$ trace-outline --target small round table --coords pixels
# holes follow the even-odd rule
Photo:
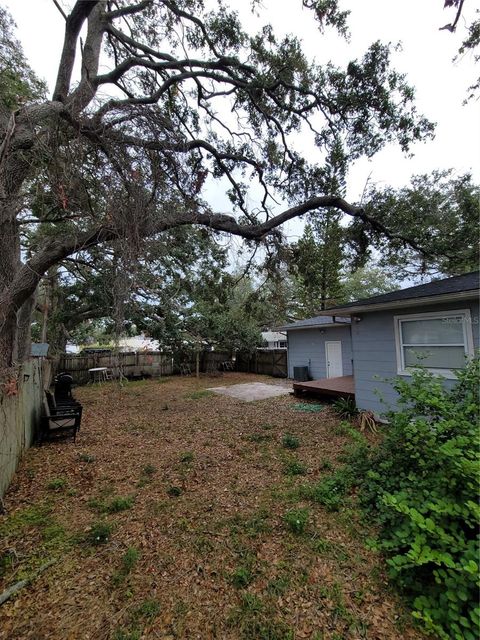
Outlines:
[[[91,382],[105,382],[107,379],[107,367],[98,367],[96,368],[91,368],[87,371],[89,371],[90,379]]]

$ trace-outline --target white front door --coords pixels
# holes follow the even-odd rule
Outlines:
[[[327,378],[338,377],[343,376],[342,355],[342,348],[341,341],[325,341],[326,361]]]

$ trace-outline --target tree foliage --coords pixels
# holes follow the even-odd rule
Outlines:
[[[480,187],[473,182],[470,174],[457,176],[451,171],[435,171],[428,175],[413,176],[410,185],[399,189],[389,187],[379,188],[373,184],[366,195],[366,210],[383,224],[398,232],[408,229],[411,237],[428,252],[421,256],[404,243],[381,235],[354,224],[350,229],[350,240],[361,255],[369,257],[373,247],[380,253],[380,264],[391,269],[397,278],[423,273],[456,275],[477,269],[479,260],[477,235],[472,231],[477,228],[480,212]]]
[[[404,149],[432,134],[432,125],[414,110],[413,91],[403,76],[390,68],[390,47],[375,41],[362,57],[341,68],[332,63],[321,66],[307,60],[295,35],[279,39],[268,24],[256,34],[246,33],[236,13],[221,3],[212,10],[201,0],[77,0],[65,19],[65,36],[52,98],[26,102],[0,124],[4,139],[0,155],[0,237],[4,239],[0,249],[0,365],[9,366],[17,357],[19,315],[29,302],[43,273],[72,255],[112,241],[126,241],[133,258],[144,240],[184,225],[198,225],[261,242],[279,225],[305,212],[337,209],[381,230],[381,224],[369,219],[364,210],[331,192],[322,162],[314,163],[298,152],[293,140],[302,132],[312,135],[321,159],[340,155],[345,166],[363,156],[369,157],[394,140]],[[334,2],[304,0],[298,4],[311,10],[319,26],[319,36],[330,25],[344,33],[346,16]],[[213,210],[203,196],[204,185],[216,183],[227,186],[226,193],[231,203],[230,214]],[[35,243],[22,263],[19,226],[39,225]],[[260,190],[259,204],[246,196],[253,184]],[[75,61],[81,56],[79,81],[73,77]],[[280,197],[288,208],[272,215]],[[85,25],[88,31],[80,49],[80,32]]]

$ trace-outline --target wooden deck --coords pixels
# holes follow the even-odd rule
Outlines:
[[[354,398],[354,379],[353,375],[345,376],[315,380],[307,382],[293,382],[293,388],[295,395],[299,395],[303,393],[319,396],[344,397],[349,397]]]

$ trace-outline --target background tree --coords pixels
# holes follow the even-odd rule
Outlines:
[[[390,271],[398,279],[424,274],[437,275],[455,275],[478,269],[479,259],[478,236],[476,232],[480,215],[480,187],[474,184],[470,174],[457,176],[451,171],[435,171],[429,175],[413,176],[409,186],[398,189],[387,187],[381,189],[373,184],[366,195],[366,211],[394,232],[408,229],[410,237],[427,251],[422,257],[401,241],[386,238],[377,233],[372,233],[357,225],[351,226],[350,233],[357,247],[361,245],[364,259],[371,255],[373,248],[379,253],[379,265]]]
[[[376,41],[360,60],[352,60],[343,70],[332,63],[322,66],[307,61],[296,38],[290,35],[279,41],[268,25],[255,35],[246,34],[236,14],[222,5],[212,12],[199,0],[77,0],[65,18],[65,36],[52,98],[37,97],[0,117],[3,141],[0,156],[0,368],[11,366],[25,349],[18,318],[28,318],[35,289],[44,273],[70,256],[102,243],[123,242],[133,264],[144,237],[153,237],[180,226],[198,225],[260,241],[276,227],[298,215],[327,208],[339,210],[381,230],[381,224],[369,218],[362,209],[312,183],[305,199],[305,185],[322,165],[309,164],[291,142],[300,132],[313,131],[319,157],[328,157],[332,147],[341,143],[345,166],[362,156],[372,156],[388,142],[397,141],[403,149],[432,133],[432,125],[418,115],[412,103],[413,93],[403,76],[390,69],[390,48]],[[318,21],[320,32],[331,25],[345,35],[345,15],[335,2],[302,0]],[[227,180],[232,213],[215,212],[201,196],[205,180]],[[31,224],[32,203],[36,202],[35,223],[50,225],[23,262],[20,247],[20,226]],[[245,193],[253,183],[262,191],[260,206],[250,206]],[[278,196],[287,204],[284,211],[271,215]],[[81,55],[79,82],[74,82],[73,71],[77,55]],[[88,29],[81,49],[79,39],[84,25]]]

